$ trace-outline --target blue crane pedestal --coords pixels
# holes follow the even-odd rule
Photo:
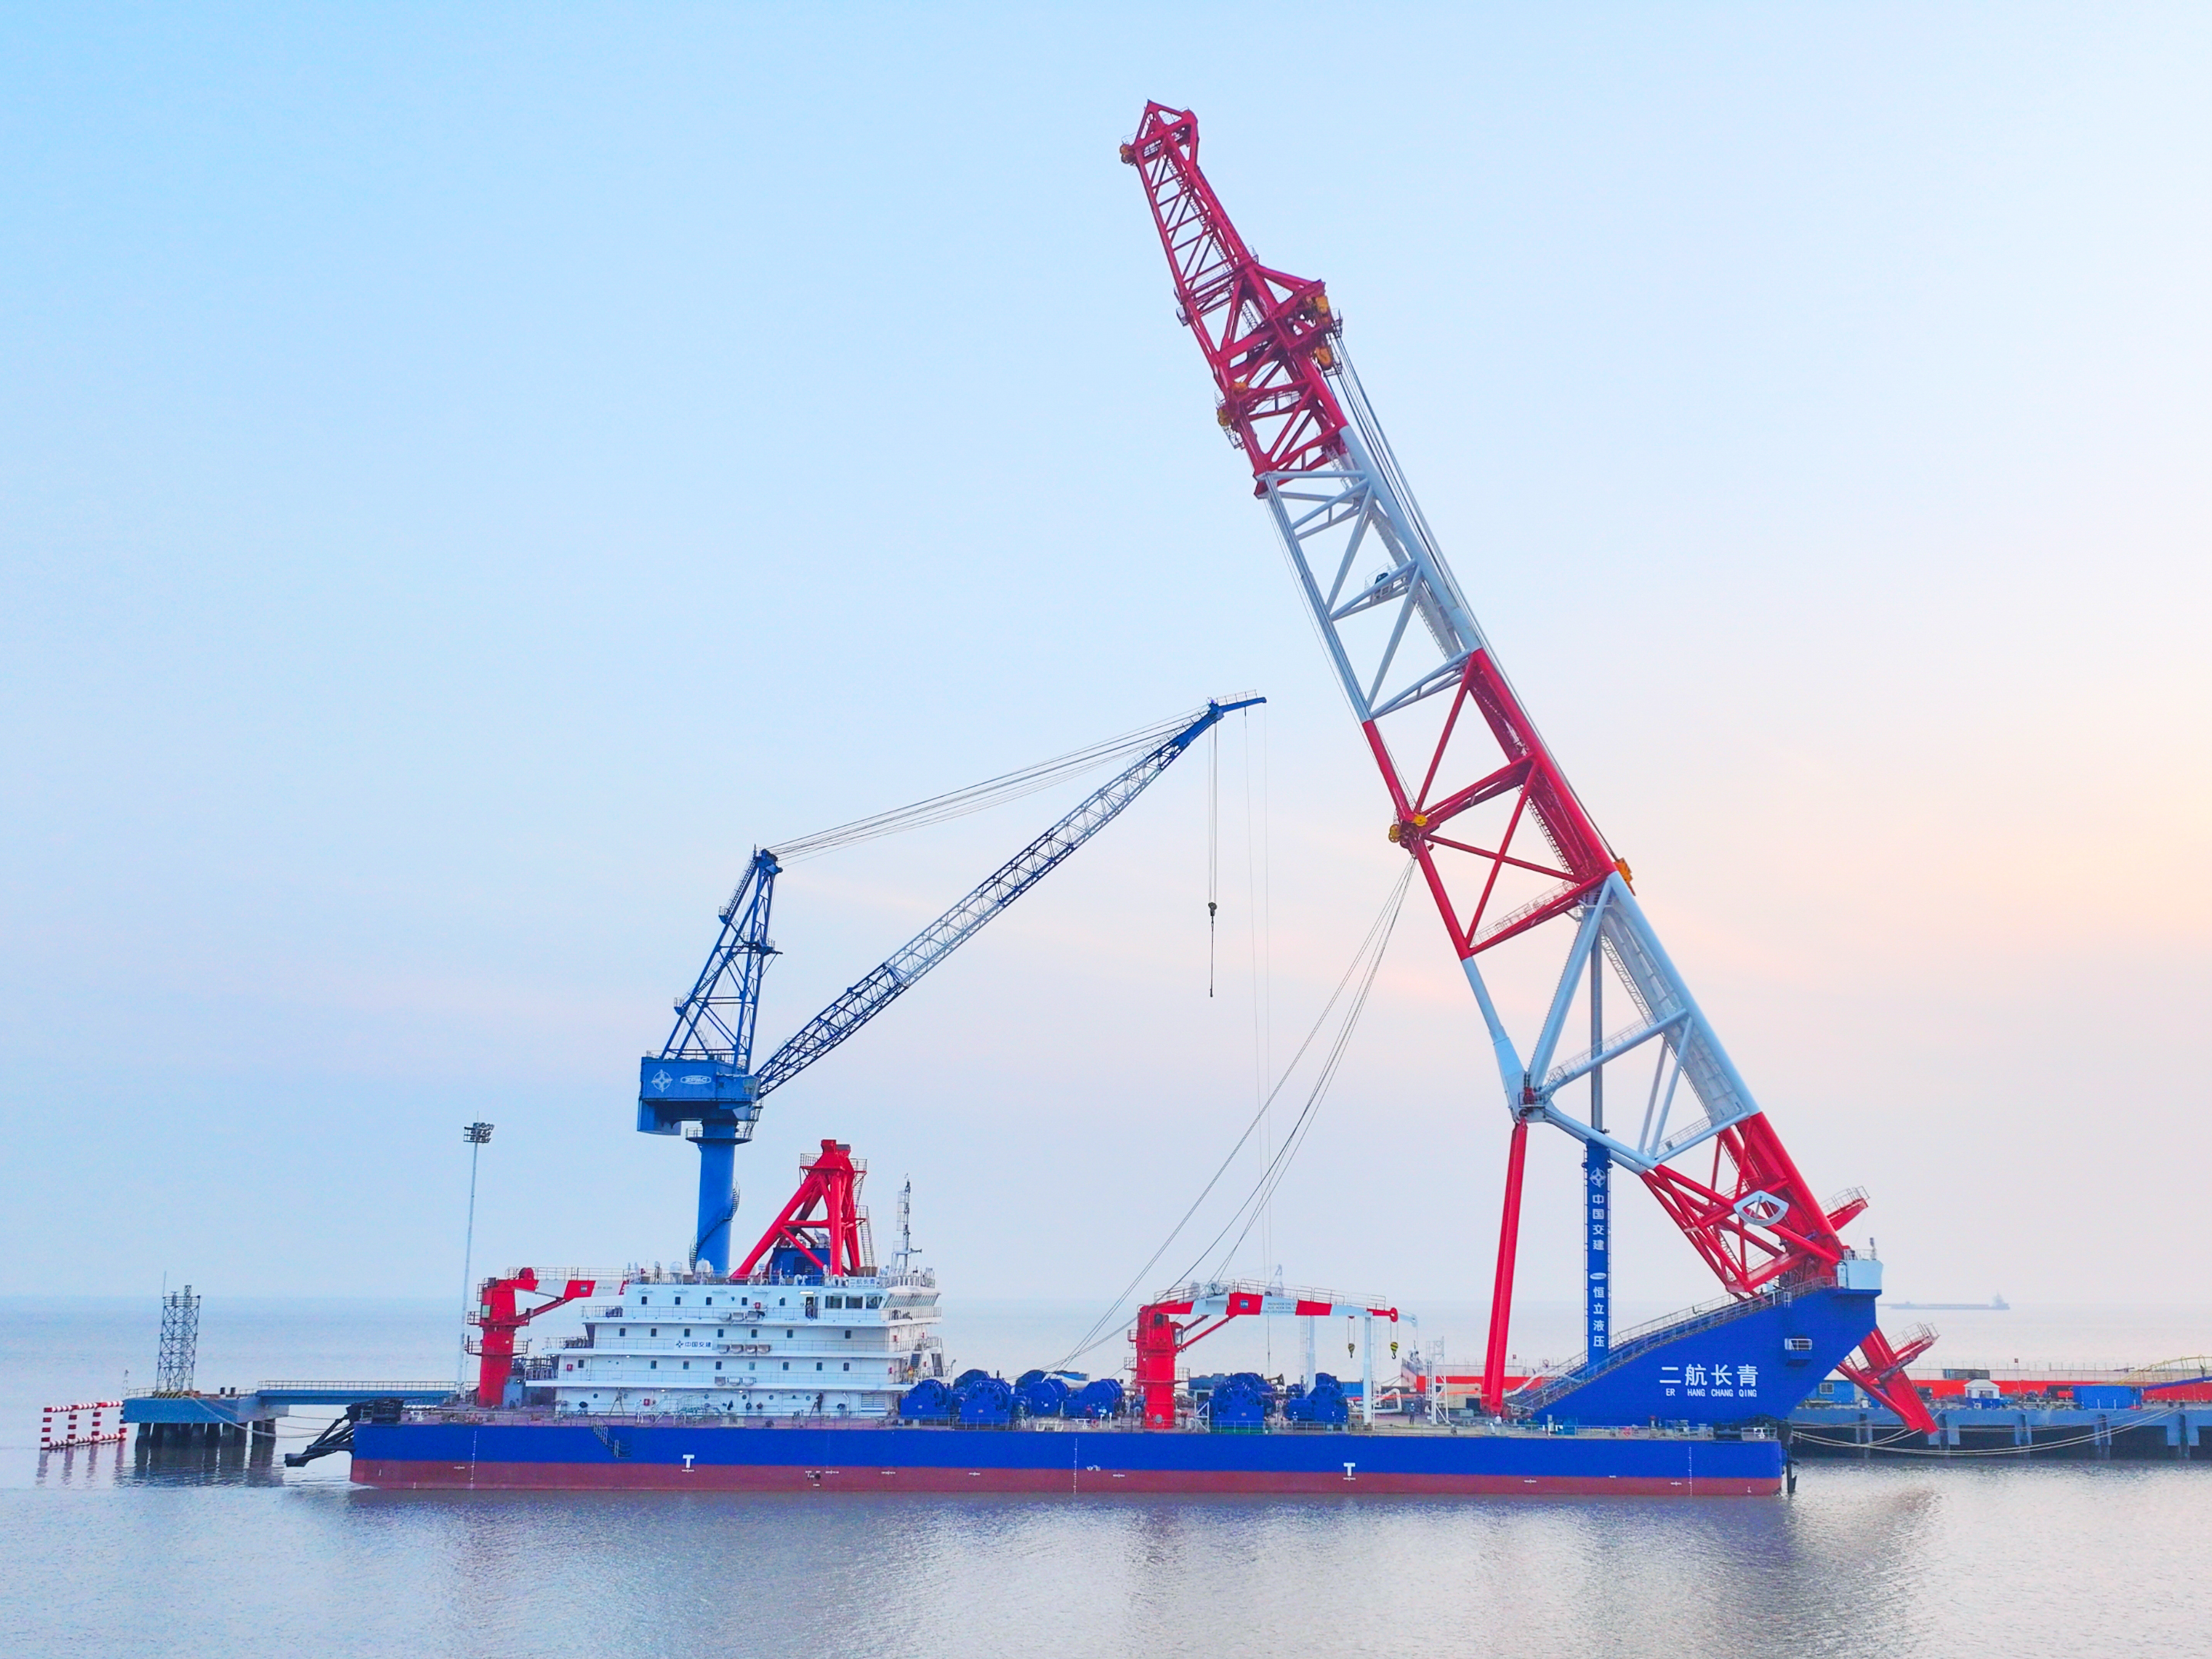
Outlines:
[[[759,1112],[755,1079],[726,1064],[694,1059],[648,1057],[641,1065],[640,1131],[696,1138],[701,1160],[691,1260],[720,1273],[726,1272],[731,1244],[730,1229],[736,1206],[734,1176],[736,1147],[750,1139]]]
[[[736,1206],[734,1176],[736,1150],[739,1143],[738,1127],[731,1124],[702,1126],[697,1144],[701,1159],[694,1261],[720,1274],[727,1272],[731,1244],[731,1226]]]

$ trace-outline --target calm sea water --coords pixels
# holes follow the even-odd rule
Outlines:
[[[392,1494],[353,1490],[337,1458],[301,1472],[137,1474],[127,1448],[39,1457],[36,1407],[106,1394],[151,1371],[152,1303],[0,1300],[0,1652],[24,1656],[701,1656],[1279,1655],[1364,1650],[1517,1656],[1996,1655],[2212,1654],[2212,1464],[1920,1467],[1805,1464],[1796,1498],[1766,1502],[1070,1500]],[[209,1300],[204,1319],[203,1385],[282,1376],[435,1376],[453,1366],[450,1313],[422,1304],[259,1304]],[[1996,1346],[2054,1344],[2017,1357],[2124,1364],[2212,1346],[2201,1310],[2026,1310],[1995,1316]],[[1030,1304],[951,1309],[951,1344],[963,1360],[1008,1368],[1053,1358],[1089,1311]],[[1957,1364],[2014,1358],[1954,1340]]]

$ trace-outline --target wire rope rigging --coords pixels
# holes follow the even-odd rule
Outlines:
[[[1501,1411],[1528,1126],[1547,1122],[1635,1174],[1734,1297],[1815,1284],[1856,1286],[1863,1269],[1839,1231],[1865,1206],[1863,1194],[1824,1201],[1803,1177],[1640,908],[1625,861],[1598,830],[1498,661],[1411,489],[1343,347],[1343,321],[1323,283],[1262,264],[1234,226],[1200,165],[1196,116],[1152,102],[1120,156],[1139,178],[1175,287],[1177,318],[1199,345],[1214,384],[1216,423],[1247,462],[1344,695],[1380,772],[1390,808],[1387,836],[1418,868],[1473,994],[1493,1054],[1510,1130],[1482,1396],[1488,1409]],[[1571,931],[1549,1007],[1534,1033],[1510,1030],[1484,968],[1486,953],[1547,928]],[[1846,1375],[1923,1431],[1933,1420],[1903,1373],[1906,1354],[1870,1324]],[[1633,1056],[1653,1063],[1652,1082],[1640,1120],[1603,1127],[1577,1092],[1586,1079]],[[1560,1052],[1567,1020],[1589,965],[1614,981],[1633,1018],[1579,1054]],[[1595,1331],[1610,1313],[1594,1283],[1587,1312]]]
[[[1401,871],[1299,1048],[1184,1212],[1121,1291],[1054,1369],[1063,1369],[1118,1333],[1118,1320],[1161,1261],[1243,1155],[1267,1115],[1350,992],[1351,1000],[1324,1054],[1324,1060],[1301,1108],[1297,1135],[1267,1160],[1258,1181],[1239,1202],[1220,1230],[1176,1280],[1189,1279],[1240,1218],[1245,1218],[1244,1237],[1258,1205],[1272,1194],[1300,1146],[1335,1077],[1371,989],[1411,881],[1410,871]]]
[[[1111,822],[1225,714],[1264,701],[1249,695],[1201,708],[974,785],[756,851],[745,876],[720,914],[720,932],[690,992],[677,1000],[675,1023],[660,1050],[641,1059],[636,1123],[641,1132],[691,1138],[701,1156],[696,1221],[690,1259],[720,1273],[727,1272],[735,1198],[734,1149],[751,1139],[765,1097],[841,1045]],[[763,979],[776,950],[769,933],[775,884],[784,863],[963,816],[1018,798],[1133,753],[1137,757],[811,1019],[756,1067],[753,1053]]]

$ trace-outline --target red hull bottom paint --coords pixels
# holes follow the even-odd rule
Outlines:
[[[1186,1495],[1498,1497],[1772,1497],[1781,1492],[1781,1480],[1569,1476],[1538,1477],[1402,1474],[1324,1474],[1285,1471],[1110,1471],[1028,1468],[819,1468],[718,1464],[615,1466],[526,1462],[456,1463],[356,1458],[350,1477],[355,1483],[383,1489],[460,1491],[635,1491],[788,1492],[798,1491],[931,1493],[1011,1492],[1035,1495]]]

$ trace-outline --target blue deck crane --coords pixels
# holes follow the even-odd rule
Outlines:
[[[637,1127],[641,1132],[674,1135],[694,1125],[701,1160],[693,1261],[726,1273],[734,1200],[735,1148],[750,1139],[765,1097],[830,1052],[1104,827],[1225,714],[1265,702],[1257,696],[1225,702],[1212,702],[1084,800],[804,1025],[756,1069],[751,1061],[761,987],[769,958],[777,953],[769,933],[775,883],[782,868],[777,848],[760,848],[720,916],[720,933],[690,992],[677,1003],[675,1024],[661,1051],[641,1058]],[[868,834],[901,826],[896,813],[862,822]],[[925,801],[913,822],[933,821]]]

